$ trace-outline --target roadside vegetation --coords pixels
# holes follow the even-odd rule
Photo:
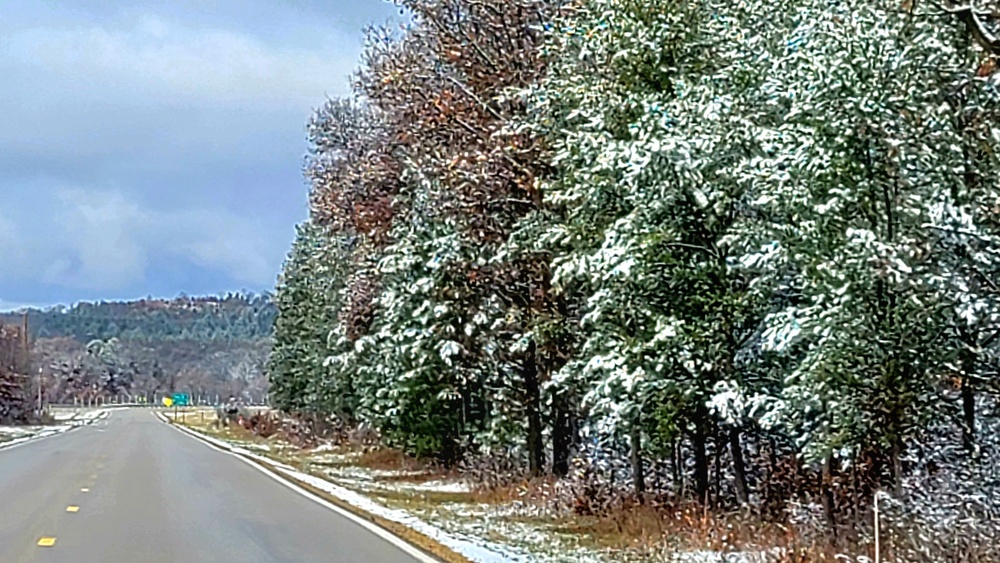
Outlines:
[[[318,433],[327,427],[369,429],[387,446],[461,476],[484,498],[517,500],[522,524],[537,524],[534,507],[558,537],[615,549],[669,550],[685,558],[735,551],[789,562],[874,557],[874,503],[882,506],[881,558],[894,561],[1000,561],[1000,447],[997,430],[1000,239],[1000,81],[995,13],[951,2],[785,0],[740,2],[649,0],[400,0],[414,19],[402,30],[372,29],[351,96],[326,102],[308,124],[311,213],[289,253],[275,298],[278,311],[269,368],[273,403]],[[372,481],[350,485],[396,503]],[[487,516],[476,514],[489,533],[504,533]]]

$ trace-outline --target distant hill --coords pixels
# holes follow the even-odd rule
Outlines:
[[[0,324],[20,325],[26,312],[32,343],[32,373],[41,368],[45,382],[45,391],[51,401],[65,402],[80,399],[126,395],[141,395],[157,401],[160,394],[184,392],[214,400],[216,396],[243,395],[248,399],[263,400],[269,387],[263,373],[271,342],[271,330],[277,312],[270,295],[230,294],[224,296],[188,297],[111,302],[82,302],[69,307],[30,309],[13,313],[0,313]]]
[[[29,333],[36,338],[71,337],[82,342],[113,338],[151,340],[248,340],[270,337],[277,310],[269,295],[230,294],[223,297],[181,297],[171,300],[153,299],[119,302],[82,302],[69,307],[55,307],[42,310],[28,308]],[[6,324],[20,324],[23,312],[1,313],[0,320]]]

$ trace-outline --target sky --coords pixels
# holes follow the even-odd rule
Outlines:
[[[325,98],[345,95],[360,55],[366,25],[398,21],[399,10],[384,0],[69,0],[0,0],[0,310],[80,301],[213,294],[242,290],[271,290],[294,235],[294,225],[307,217],[307,187],[301,173],[305,150],[305,122]]]

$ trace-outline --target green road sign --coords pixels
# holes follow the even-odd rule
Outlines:
[[[189,406],[189,397],[187,394],[183,394],[177,393],[172,396],[172,401],[173,405],[180,406]]]

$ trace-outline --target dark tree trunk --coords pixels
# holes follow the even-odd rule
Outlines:
[[[721,458],[725,448],[723,440],[722,431],[718,424],[713,424],[713,435],[714,453],[713,460],[714,470],[713,497],[712,501],[713,505],[721,505],[722,488],[721,485]]]
[[[536,346],[533,341],[528,350],[523,366],[523,375],[525,387],[526,411],[528,425],[527,446],[530,475],[536,477],[542,475],[544,453],[540,412],[540,388],[536,358]]]
[[[966,450],[971,453],[975,451],[976,443],[976,437],[975,426],[976,422],[975,409],[975,396],[974,385],[972,379],[968,375],[963,378],[961,391],[963,408],[963,440]]]
[[[903,491],[902,484],[903,475],[902,462],[903,445],[901,439],[897,434],[893,439],[891,451],[892,463],[892,475],[894,492],[897,497],[901,496]]]
[[[961,384],[961,396],[963,413],[962,422],[963,445],[969,453],[974,453],[976,444],[975,423],[975,392],[973,378],[976,368],[977,358],[974,349],[977,338],[971,331],[962,331],[962,341],[963,347],[960,353],[962,375]]]
[[[699,501],[707,503],[707,496],[709,482],[707,453],[706,452],[706,434],[704,426],[704,419],[699,418],[695,425],[694,435],[692,437],[692,443],[695,465],[695,474],[694,491]]]
[[[829,454],[823,462],[820,477],[820,486],[821,498],[824,514],[828,523],[830,536],[835,543],[838,536],[838,527],[835,510],[833,492],[833,476],[832,471],[833,455]]]
[[[567,401],[563,395],[557,394],[553,402],[553,426],[552,431],[553,465],[552,469],[554,474],[560,477],[566,476],[569,471],[570,452],[573,442],[572,427]]]
[[[740,431],[737,426],[729,430],[729,439],[730,451],[732,456],[735,478],[735,487],[738,501],[742,505],[747,505],[749,501],[748,488],[744,460],[740,438]]]
[[[684,498],[686,491],[686,483],[684,467],[683,452],[683,436],[679,436],[676,441],[673,450],[673,457],[672,461],[673,469],[673,477],[677,486],[677,493],[679,498]]]
[[[638,421],[634,421],[631,426],[630,434],[631,450],[631,464],[634,489],[637,496],[642,503],[643,497],[646,489],[644,469],[641,450],[641,427]]]

